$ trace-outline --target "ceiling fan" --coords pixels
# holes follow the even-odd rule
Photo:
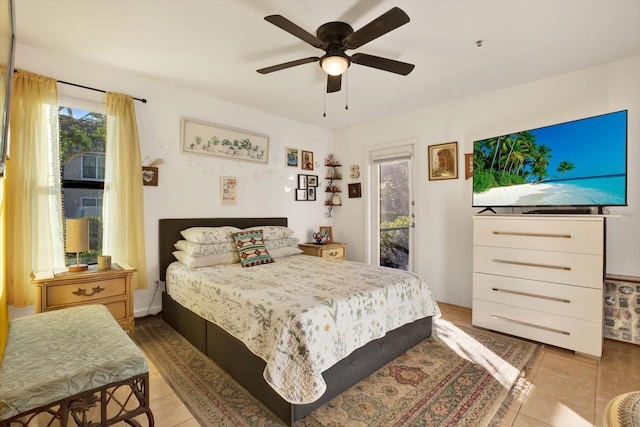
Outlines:
[[[316,61],[328,75],[327,86],[327,93],[341,91],[341,76],[352,63],[407,76],[415,68],[412,64],[362,53],[358,53],[348,56],[345,51],[351,49],[356,49],[377,38],[409,22],[410,18],[405,12],[398,7],[394,7],[355,32],[349,24],[342,22],[329,22],[322,25],[317,29],[317,37],[280,15],[270,15],[263,18],[267,21],[295,36],[314,47],[324,50],[326,54],[320,57],[308,57],[264,68],[258,69],[258,73],[265,74]]]

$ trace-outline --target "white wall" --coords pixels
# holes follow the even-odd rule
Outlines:
[[[144,315],[150,306],[152,313],[160,310],[160,292],[152,299],[155,282],[158,278],[157,246],[158,238],[158,219],[178,217],[279,216],[288,217],[290,226],[301,241],[308,241],[320,225],[327,225],[322,196],[314,202],[296,202],[294,195],[297,176],[303,170],[285,166],[285,146],[295,147],[313,152],[319,166],[329,151],[331,132],[208,97],[199,93],[120,70],[80,61],[18,44],[16,51],[16,67],[58,79],[147,99],[148,104],[136,103],[142,159],[164,159],[159,168],[159,187],[144,187],[144,211],[149,289],[135,292],[134,310],[137,316]],[[268,164],[214,158],[209,156],[182,154],[179,147],[180,121],[181,116],[204,120],[268,135],[270,139]],[[221,206],[219,199],[220,176],[233,176],[239,179],[239,200],[236,206]],[[102,102],[103,94],[59,84],[59,92],[63,95]],[[324,166],[310,173],[322,175],[325,171]],[[14,310],[12,316],[22,315],[25,310]]]
[[[479,210],[471,208],[472,181],[464,179],[463,154],[472,152],[472,144],[474,140],[625,109],[629,110],[628,139],[628,207],[610,210],[621,217],[607,219],[607,273],[640,275],[640,169],[636,167],[640,159],[640,56],[625,60],[445,104],[383,119],[336,131],[334,135],[335,153],[346,169],[353,163],[365,167],[365,152],[368,147],[413,138],[418,140],[417,163],[419,180],[416,184],[416,256],[417,272],[427,280],[438,300],[471,307],[472,289],[472,215]],[[355,181],[345,174],[344,186],[350,182],[363,181],[363,199],[343,199],[344,206],[334,211],[334,233],[349,244],[349,259],[365,260],[363,217],[368,187],[365,176]],[[457,180],[429,181],[427,170],[427,146],[452,141],[458,141],[460,174]],[[603,150],[603,162],[607,152]]]

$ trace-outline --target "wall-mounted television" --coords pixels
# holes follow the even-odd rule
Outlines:
[[[627,206],[627,109],[582,119],[474,141],[473,164],[473,207],[495,208],[506,207],[543,207],[582,207]]]

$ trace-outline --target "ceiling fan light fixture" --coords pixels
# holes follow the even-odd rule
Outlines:
[[[323,70],[328,74],[332,76],[338,76],[344,73],[349,66],[349,61],[346,57],[340,56],[328,56],[321,59],[321,63],[320,64]]]

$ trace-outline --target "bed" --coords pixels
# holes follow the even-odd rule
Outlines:
[[[162,299],[164,320],[196,347],[215,361],[277,416],[290,425],[333,398],[431,335],[431,315],[419,318],[387,332],[381,338],[377,338],[357,348],[344,357],[321,372],[322,394],[311,402],[298,403],[290,397],[286,399],[264,378],[272,376],[262,374],[269,371],[269,364],[256,354],[255,348],[250,349],[235,336],[237,332],[227,332],[217,324],[196,314],[197,309],[190,310],[185,303],[177,303],[181,296],[174,291],[174,297],[165,291]],[[183,238],[180,232],[191,227],[210,227],[233,226],[241,229],[257,226],[287,226],[287,218],[187,218],[183,219],[159,219],[159,264],[161,281],[167,280],[166,271],[174,261],[175,243]],[[288,258],[301,257],[298,262],[312,262],[311,257],[304,255],[295,255]],[[281,259],[279,264],[285,266],[290,260]],[[261,266],[243,270],[258,271]],[[325,261],[334,263],[333,267],[344,261]],[[179,271],[175,263],[171,268]]]

